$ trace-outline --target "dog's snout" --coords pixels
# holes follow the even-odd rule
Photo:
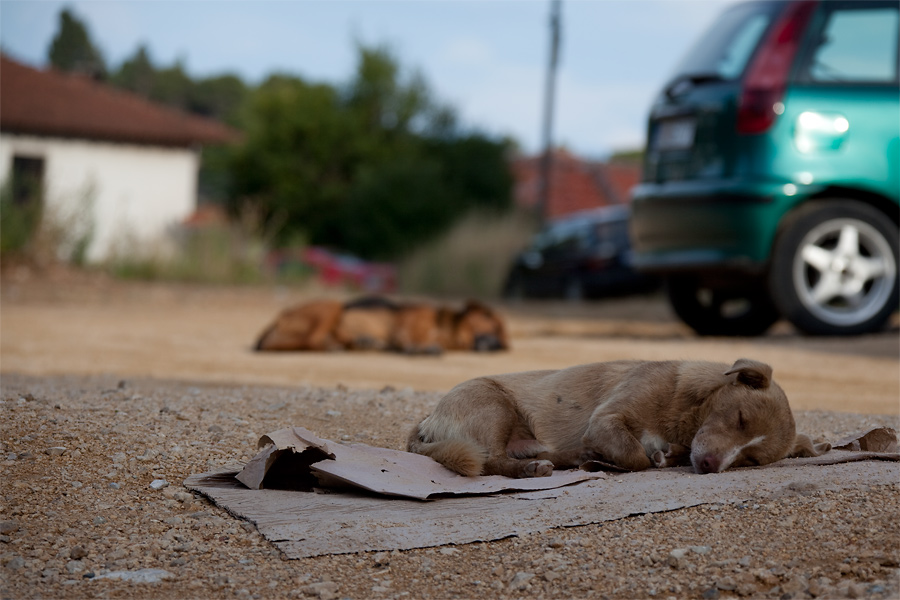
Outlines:
[[[474,344],[474,349],[477,351],[494,351],[502,349],[502,345],[499,339],[494,334],[483,334],[475,337]]]
[[[721,464],[720,460],[717,456],[710,454],[706,454],[700,458],[696,465],[697,471],[702,474],[719,472]]]

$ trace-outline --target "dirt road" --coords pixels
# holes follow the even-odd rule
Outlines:
[[[672,320],[658,298],[641,298],[591,305],[534,305],[503,308],[511,323],[513,351],[488,355],[453,353],[430,358],[366,353],[259,355],[250,350],[255,337],[283,306],[303,298],[300,293],[273,289],[224,289],[113,283],[104,279],[62,276],[49,281],[3,280],[0,322],[0,596],[6,598],[359,598],[702,598],[739,597],[762,598],[896,598],[899,588],[900,489],[895,481],[869,477],[870,485],[848,486],[812,475],[773,494],[757,492],[745,498],[629,517],[602,524],[559,528],[490,542],[287,560],[249,524],[180,486],[186,476],[250,460],[260,434],[290,425],[306,425],[323,437],[400,449],[411,426],[431,410],[443,390],[476,375],[623,358],[698,358],[731,361],[744,355],[771,362],[794,407],[799,430],[829,440],[872,427],[900,425],[897,331],[851,340],[804,339],[783,326],[761,340],[698,339]],[[866,463],[855,463],[862,480],[868,477]]]
[[[633,298],[586,305],[536,304],[503,307],[510,324],[512,351],[487,355],[455,352],[438,357],[417,357],[372,353],[314,353],[264,354],[251,351],[255,338],[283,307],[308,297],[310,293],[278,289],[227,289],[170,285],[118,284],[105,280],[75,278],[52,283],[4,281],[0,306],[2,371],[30,374],[108,374],[215,382],[297,385],[305,384],[330,385],[340,383],[352,388],[410,387],[416,390],[445,391],[462,381],[480,375],[536,369],[559,368],[582,363],[619,359],[702,359],[729,362],[744,356],[769,362],[796,409],[823,409],[875,414],[900,413],[900,342],[896,327],[888,333],[851,339],[803,338],[783,324],[766,337],[755,339],[698,338],[674,320],[660,298]]]

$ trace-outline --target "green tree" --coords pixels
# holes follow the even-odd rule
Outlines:
[[[313,243],[337,247],[367,258],[394,259],[445,230],[472,207],[504,209],[510,205],[511,180],[506,159],[508,144],[483,135],[459,132],[453,111],[434,102],[424,78],[418,73],[405,74],[388,49],[358,47],[359,59],[353,79],[340,89],[323,84],[313,85],[292,76],[274,76],[250,94],[239,121],[246,139],[233,155],[231,164],[232,184],[231,206],[236,212],[242,204],[253,203],[270,223],[281,224],[280,239],[285,242],[299,235]]]
[[[190,91],[188,108],[191,112],[230,123],[235,125],[239,108],[245,100],[249,91],[246,85],[236,74],[223,74],[195,81]]]
[[[156,79],[156,70],[153,64],[146,46],[140,45],[135,52],[134,56],[125,60],[111,77],[111,83],[120,88],[131,91],[146,98],[150,98],[154,88]]]
[[[340,210],[340,204],[346,199],[352,167],[357,161],[354,156],[356,135],[352,131],[353,123],[342,114],[337,90],[327,85],[310,84],[296,77],[277,75],[271,77],[252,93],[241,117],[245,141],[232,156],[231,167],[234,184],[231,207],[237,212],[241,203],[254,203],[266,221],[286,224],[280,232],[283,240],[299,233],[317,235],[325,222]]]
[[[94,78],[102,79],[106,77],[106,67],[101,53],[91,40],[87,27],[66,7],[59,14],[59,28],[49,47],[48,56],[50,63],[56,68],[63,71],[82,73]]]

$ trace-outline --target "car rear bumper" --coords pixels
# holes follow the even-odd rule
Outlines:
[[[785,182],[715,181],[668,182],[664,184],[643,183],[632,191],[632,207],[631,234],[634,251],[634,267],[645,272],[666,273],[684,271],[714,270],[759,273],[765,270],[779,221],[800,196],[813,192],[805,186],[786,187]]]

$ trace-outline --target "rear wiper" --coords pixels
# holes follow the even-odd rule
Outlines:
[[[697,85],[713,82],[725,81],[723,77],[716,73],[701,73],[697,74],[687,74],[678,76],[665,88],[664,92],[667,97],[671,99],[684,93],[691,87]]]

